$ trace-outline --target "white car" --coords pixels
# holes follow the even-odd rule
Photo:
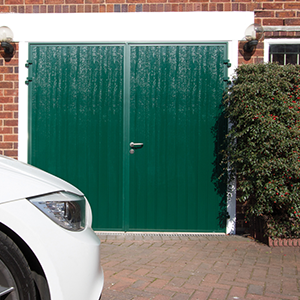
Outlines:
[[[102,292],[104,280],[103,272],[100,262],[100,240],[91,228],[92,216],[90,205],[82,193],[73,186],[58,178],[31,166],[10,158],[0,155],[0,300],[98,300]]]

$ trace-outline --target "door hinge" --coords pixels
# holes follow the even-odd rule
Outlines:
[[[26,68],[29,68],[30,65],[32,65],[32,61],[28,60],[27,61],[25,65]]]
[[[27,84],[28,85],[31,81],[32,83],[32,77],[27,77],[26,82],[25,80],[25,84]]]
[[[224,62],[222,63],[226,64],[229,69],[231,66],[230,60],[228,59],[226,59],[222,61]]]
[[[228,83],[229,85],[231,82],[229,77],[225,77],[224,76],[223,81]]]

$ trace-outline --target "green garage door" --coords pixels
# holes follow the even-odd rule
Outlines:
[[[220,143],[227,127],[222,118],[221,102],[227,70],[224,62],[227,56],[227,44],[100,44],[76,45],[70,44],[56,45],[30,44],[29,49],[29,97],[30,101],[29,136],[29,162],[74,184],[86,194],[91,203],[93,211],[93,228],[99,230],[224,232],[226,217],[226,187],[216,180],[218,173],[217,161]]]

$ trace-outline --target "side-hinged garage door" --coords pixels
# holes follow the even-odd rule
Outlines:
[[[93,213],[93,228],[97,230],[224,232],[226,223],[226,186],[219,181],[218,155],[227,126],[223,118],[221,106],[227,72],[227,45],[222,43],[216,44],[123,44],[30,44],[29,49],[29,148],[29,162],[72,183],[84,192],[91,202]]]

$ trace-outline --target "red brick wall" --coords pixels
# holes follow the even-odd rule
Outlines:
[[[300,5],[298,0],[231,0],[0,0],[0,12],[10,13],[63,13],[117,12],[151,12],[174,11],[255,11],[257,21],[263,25],[267,26],[271,26],[279,25],[283,26],[300,25],[299,12]]]
[[[299,11],[300,6],[299,1],[278,1],[262,1],[259,6],[255,11],[256,22],[264,26],[300,26]]]
[[[252,1],[244,0],[240,1],[220,0],[0,0],[0,12],[29,13],[66,13],[113,12],[164,12],[171,11],[175,12],[186,11],[252,11],[255,6]]]
[[[17,45],[15,45],[16,51],[12,58],[8,57],[5,54],[2,48],[0,48],[0,154],[5,155],[12,157],[17,158],[18,154],[18,54]]]

